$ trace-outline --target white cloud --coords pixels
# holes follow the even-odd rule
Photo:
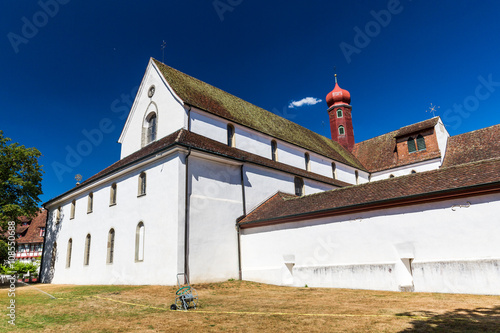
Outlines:
[[[312,97],[307,97],[297,101],[293,101],[289,104],[288,108],[296,108],[301,107],[305,105],[314,105],[321,102],[323,100]]]

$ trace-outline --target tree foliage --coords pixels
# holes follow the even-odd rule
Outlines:
[[[41,184],[42,178],[42,168],[38,163],[38,159],[42,154],[35,148],[27,148],[17,143],[10,143],[11,139],[4,137],[3,133],[0,129],[0,222],[0,226],[2,230],[7,230],[7,221],[18,221],[19,216],[34,217],[38,211],[39,196],[42,194]]]

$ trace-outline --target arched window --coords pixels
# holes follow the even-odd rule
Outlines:
[[[51,273],[53,276],[55,265],[55,263],[57,259],[57,242],[54,242],[51,254],[52,256],[51,255],[50,267]]]
[[[57,209],[56,214],[56,224],[60,223],[61,222],[61,218],[62,208],[60,205]]]
[[[304,184],[303,179],[299,177],[295,177],[294,179],[295,191],[295,195],[299,196],[303,196],[304,194]]]
[[[423,136],[419,134],[417,137],[416,142],[417,140],[417,147],[419,151],[427,149],[426,148],[425,140]]]
[[[117,188],[117,184],[115,183],[113,183],[110,188],[110,201],[109,205],[112,206],[112,205],[116,205]]]
[[[408,152],[411,153],[416,151],[416,148],[414,139],[411,137],[409,137],[407,141],[408,148]]]
[[[355,174],[355,183],[358,184],[359,184],[359,173],[356,169]]]
[[[336,171],[336,165],[333,161],[331,164],[332,168],[332,175],[333,179],[336,179],[337,178]]]
[[[144,224],[143,222],[139,222],[136,229],[135,256],[135,261],[143,261],[144,259],[144,247],[145,229]]]
[[[389,178],[393,178],[396,177],[392,174],[390,174]]]
[[[89,193],[88,198],[88,202],[87,213],[92,213],[93,209],[93,193],[91,193],[93,192]]]
[[[340,125],[338,128],[339,135],[343,135],[345,134],[345,130],[343,125]]]
[[[342,118],[343,116],[343,114],[342,109],[338,108],[340,109],[337,109],[337,118]]]
[[[278,143],[274,140],[271,141],[272,156],[272,160],[274,161],[278,161],[277,144]]]
[[[112,264],[113,262],[114,248],[115,234],[115,230],[113,228],[109,231],[108,235],[107,250],[107,258],[106,262],[109,264]]]
[[[87,234],[85,242],[84,259],[84,265],[89,265],[90,253],[91,239],[91,235],[89,234]]]
[[[232,124],[228,124],[227,127],[227,142],[228,146],[233,147],[235,147],[235,129],[233,125]]]
[[[156,113],[152,113],[146,118],[147,124],[146,144],[148,144],[156,140],[157,126],[157,118]]]
[[[305,167],[307,171],[310,171],[311,170],[310,165],[310,155],[306,152],[304,156],[305,156]]]
[[[70,219],[74,219],[75,217],[75,216],[76,200],[72,200],[71,205],[70,215]]]
[[[142,196],[146,194],[146,174],[145,172],[141,172],[140,176],[139,174],[138,189],[138,196]]]
[[[368,177],[368,181],[371,182],[371,174],[369,174]]]
[[[417,173],[414,169],[413,171],[412,169],[411,174],[413,174]]]
[[[68,241],[67,250],[66,267],[66,268],[70,268],[71,264],[72,246],[72,239],[71,237]]]

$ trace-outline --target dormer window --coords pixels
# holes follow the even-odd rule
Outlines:
[[[155,113],[152,113],[146,118],[147,124],[146,145],[156,140],[157,126],[157,117]]]
[[[416,151],[416,147],[415,142],[413,138],[414,137],[409,137],[407,141],[408,148],[408,152],[411,153]]]
[[[427,149],[426,148],[425,140],[423,136],[419,134],[417,137],[416,141],[417,143],[417,147],[419,151]]]
[[[343,125],[341,125],[338,127],[338,131],[339,135],[343,135],[345,134],[345,130]]]
[[[338,108],[340,109],[337,109],[337,118],[342,118],[343,116],[343,114],[342,109]]]

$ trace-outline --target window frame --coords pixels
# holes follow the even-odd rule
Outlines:
[[[271,159],[276,162],[278,162],[278,147],[277,142],[276,140],[272,140],[271,143]]]
[[[70,220],[75,218],[76,202],[76,201],[74,198],[71,203],[70,214]]]
[[[230,147],[235,147],[235,129],[234,125],[230,124],[227,124],[227,145]]]
[[[72,247],[73,243],[72,238],[69,238],[67,245],[67,249],[66,264],[66,268],[70,268],[71,267],[72,251]]]
[[[296,176],[295,178],[294,176],[294,181],[295,195],[300,196],[304,196],[305,194],[304,183],[303,178]]]
[[[115,229],[113,228],[111,228],[108,233],[107,250],[106,264],[113,264],[114,260],[114,255],[115,235]]]
[[[147,178],[146,171],[145,173],[144,171],[140,173],[138,179],[138,197],[145,196],[147,192]]]
[[[338,127],[338,131],[339,135],[345,135],[345,127],[343,125],[339,125]]]
[[[415,141],[413,137],[409,137],[407,140],[407,143],[408,153],[413,153],[417,151],[417,147]]]
[[[419,134],[416,138],[415,143],[416,141],[416,147],[417,151],[421,151],[426,150],[426,146],[425,137],[423,135]]]
[[[109,206],[113,206],[117,204],[117,186],[116,182],[114,183],[112,183],[110,187],[110,201]]]
[[[145,226],[144,224],[141,220],[137,225],[136,229],[135,248],[135,262],[143,262],[144,260],[145,236]]]
[[[339,107],[336,111],[337,118],[343,118],[343,110],[340,108]]]
[[[88,195],[88,201],[87,210],[87,214],[89,214],[93,212],[93,192],[90,192]]]
[[[89,235],[88,233],[85,240],[84,259],[84,266],[89,266],[90,260],[91,239],[91,237],[90,232]]]
[[[147,145],[157,140],[157,120],[158,118],[156,112],[151,112],[146,118],[147,127],[146,128],[146,145]]]

